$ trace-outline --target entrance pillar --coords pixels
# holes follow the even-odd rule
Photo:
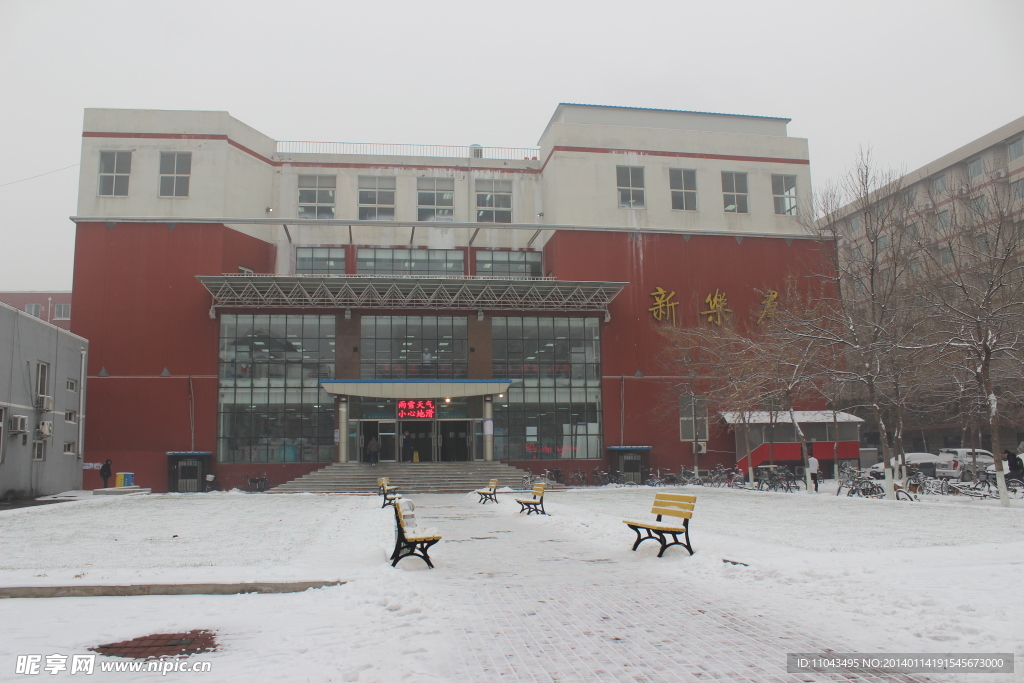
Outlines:
[[[483,403],[483,449],[484,461],[491,462],[494,458],[493,413],[493,395],[485,395]]]
[[[336,396],[335,400],[337,436],[336,449],[336,461],[340,463],[348,462],[348,438],[349,434],[348,415],[348,403],[347,396]]]

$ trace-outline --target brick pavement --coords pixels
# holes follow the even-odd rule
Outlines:
[[[623,526],[622,548],[611,549],[605,544],[576,537],[565,527],[543,517],[512,516],[491,506],[474,506],[462,496],[422,496],[417,499],[425,519],[446,537],[432,554],[439,569],[417,575],[446,606],[446,618],[454,632],[460,634],[463,680],[500,680],[533,682],[626,681],[641,683],[679,683],[683,681],[926,681],[927,677],[885,673],[831,674],[786,674],[786,652],[856,652],[855,646],[803,631],[799,626],[744,605],[721,592],[721,587],[685,574],[685,564],[628,553],[634,534]],[[581,564],[590,568],[585,574],[578,571]]]

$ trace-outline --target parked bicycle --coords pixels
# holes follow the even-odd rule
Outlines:
[[[270,487],[266,473],[263,473],[258,475],[249,475],[247,478],[248,492],[264,492]]]

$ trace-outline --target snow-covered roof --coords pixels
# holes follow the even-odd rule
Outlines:
[[[740,411],[721,411],[721,415],[728,424],[752,424],[791,423],[790,413],[786,411],[779,411],[774,413],[767,411],[746,411],[746,420]],[[865,422],[862,418],[846,412],[818,411],[794,411],[795,418],[798,423],[804,424],[837,422],[854,423]]]

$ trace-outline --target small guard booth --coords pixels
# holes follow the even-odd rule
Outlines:
[[[623,474],[627,482],[640,485],[644,483],[644,473],[648,471],[650,466],[650,456],[653,446],[610,446],[606,448],[609,455],[609,461],[613,469],[617,470]]]
[[[168,460],[168,492],[199,492],[204,491],[205,476],[210,470],[211,451],[185,451],[183,452],[166,452]]]

